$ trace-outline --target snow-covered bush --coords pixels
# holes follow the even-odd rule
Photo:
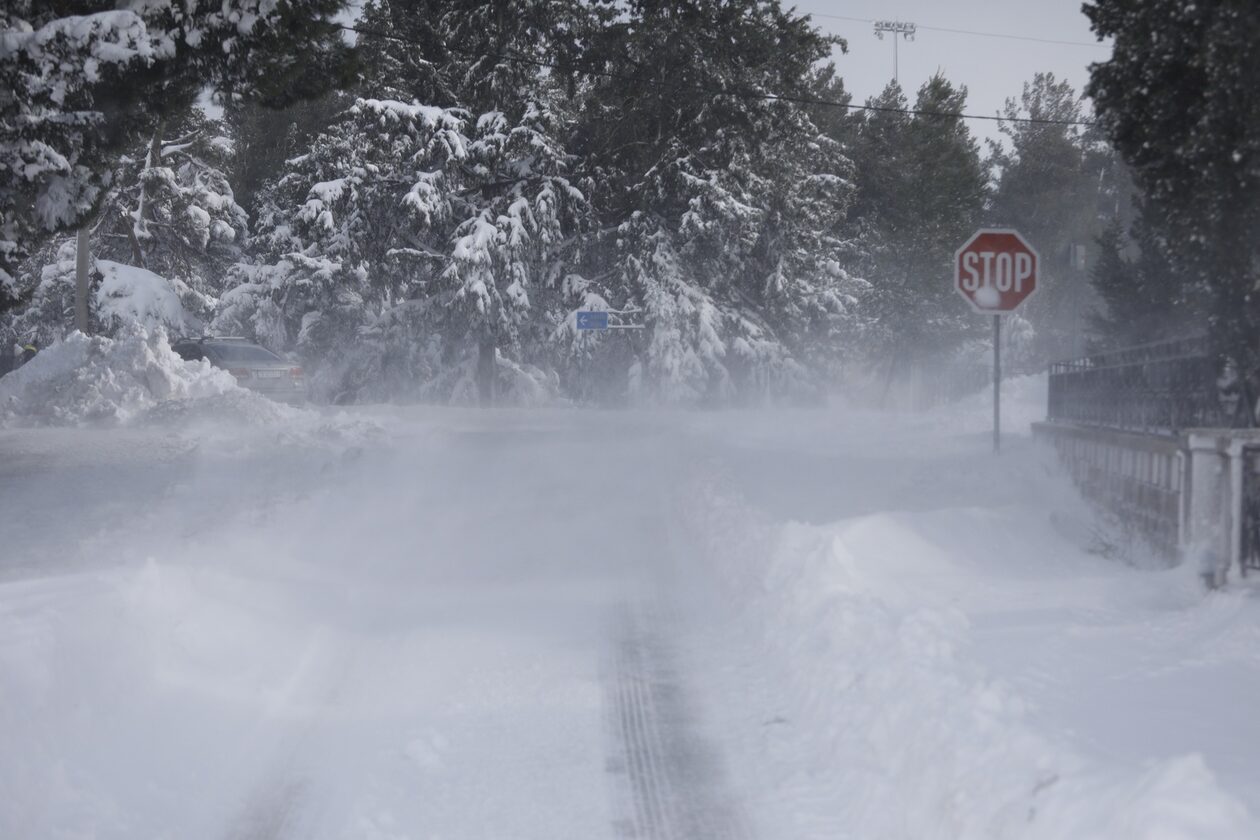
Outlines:
[[[199,333],[204,322],[193,313],[206,310],[213,302],[177,278],[165,278],[145,269],[105,259],[90,262],[89,312],[91,331],[108,337],[135,325],[149,331],[161,328],[174,335]],[[60,244],[50,261],[41,267],[30,304],[9,318],[0,317],[4,331],[14,339],[45,347],[66,336],[73,325],[76,248],[73,239]]]

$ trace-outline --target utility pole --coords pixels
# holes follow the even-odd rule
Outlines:
[[[894,81],[899,84],[898,43],[901,36],[910,42],[914,40],[917,27],[915,23],[895,20],[893,21],[875,21],[874,26],[874,32],[879,39],[883,40],[885,33],[891,33],[894,49]]]

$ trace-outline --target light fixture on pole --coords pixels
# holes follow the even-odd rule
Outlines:
[[[899,85],[898,46],[898,41],[902,37],[909,41],[914,41],[917,27],[916,23],[897,21],[875,21],[874,26],[874,32],[881,41],[886,33],[891,33],[894,47],[894,79]]]

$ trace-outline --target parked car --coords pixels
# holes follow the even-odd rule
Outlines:
[[[291,403],[306,402],[306,385],[302,369],[256,343],[237,337],[206,336],[197,338],[180,338],[173,345],[174,351],[187,361],[206,360],[216,367],[226,370],[235,377],[239,385],[276,400]]]

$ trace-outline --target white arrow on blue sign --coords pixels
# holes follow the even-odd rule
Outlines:
[[[576,326],[578,330],[607,330],[609,327],[609,313],[605,311],[578,311],[576,314]]]

